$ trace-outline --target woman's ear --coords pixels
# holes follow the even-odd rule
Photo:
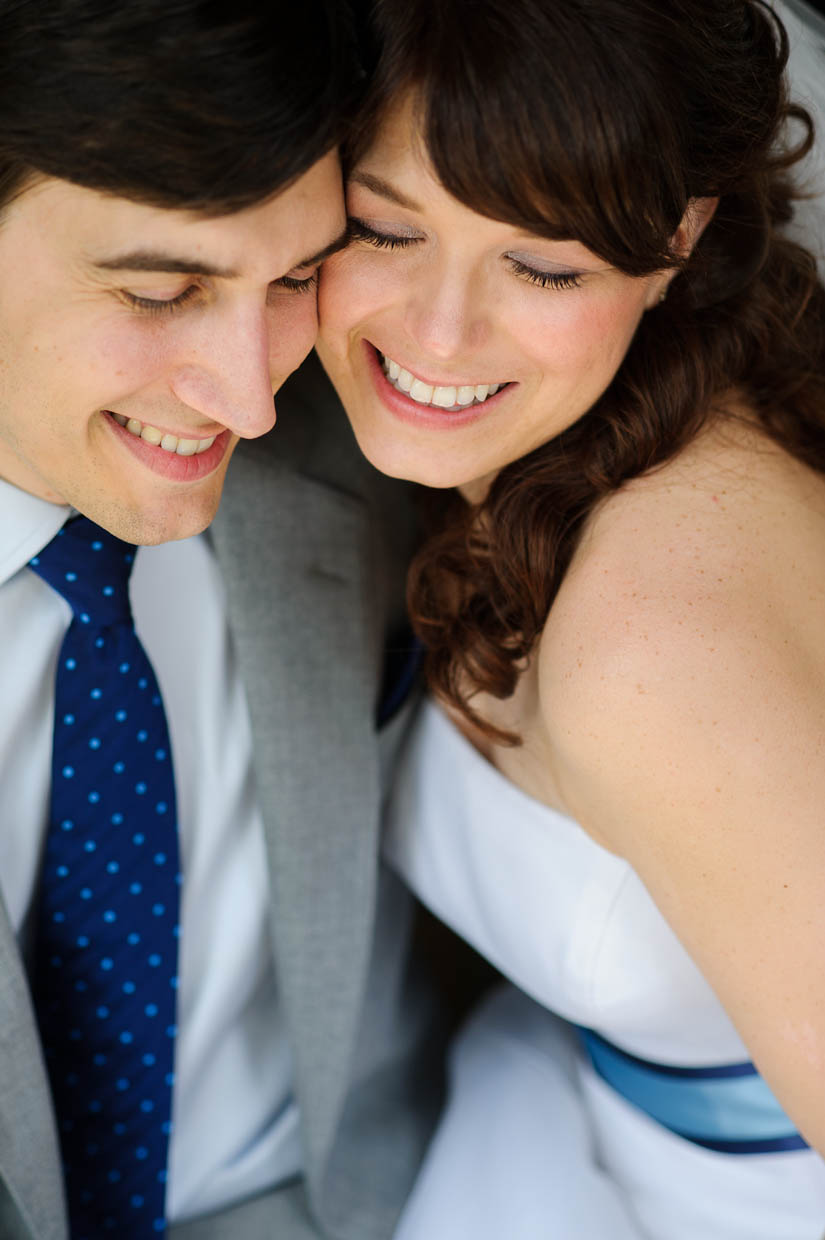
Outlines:
[[[704,197],[691,199],[673,237],[673,250],[683,259],[688,258],[716,211],[719,201],[718,197]],[[646,308],[650,309],[665,300],[670,283],[678,274],[678,270],[670,269],[660,273],[652,282],[649,296],[646,302]]]
[[[686,258],[690,255],[705,229],[711,220],[718,206],[719,197],[692,198],[673,237],[673,248],[681,257]]]

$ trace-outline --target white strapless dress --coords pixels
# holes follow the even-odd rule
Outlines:
[[[718,1153],[677,1136],[619,1095],[593,1070],[571,1025],[585,1025],[640,1059],[685,1067],[740,1063],[750,1056],[712,990],[662,917],[633,868],[594,842],[575,822],[528,797],[483,759],[434,704],[427,702],[416,721],[388,810],[385,856],[421,899],[511,980],[482,1005],[453,1047],[447,1107],[395,1240],[817,1240],[825,1236],[825,1162],[810,1149],[754,1154]]]

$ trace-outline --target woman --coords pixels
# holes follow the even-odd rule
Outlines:
[[[810,144],[809,118],[785,98],[785,31],[760,0],[376,0],[375,21],[381,54],[365,130],[353,146],[348,199],[355,245],[328,263],[321,286],[322,355],[366,455],[380,470],[433,487],[433,528],[412,569],[409,599],[433,694],[416,725],[390,815],[387,853],[415,891],[515,983],[482,1006],[454,1050],[450,1104],[398,1233],[400,1239],[819,1240],[825,1227],[825,625],[825,295],[812,258],[781,233],[794,209],[789,172]]]

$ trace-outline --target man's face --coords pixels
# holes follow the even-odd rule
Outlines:
[[[328,154],[285,191],[262,204],[220,218],[150,207],[46,177],[11,203],[0,220],[0,477],[49,501],[70,504],[123,539],[148,544],[185,537],[205,528],[217,509],[228,461],[239,437],[261,436],[275,423],[273,394],[313,347],[316,331],[316,273],[320,258],[344,231],[344,214],[337,158]]]

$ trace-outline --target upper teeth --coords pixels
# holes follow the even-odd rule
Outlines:
[[[500,390],[501,383],[451,386],[431,385],[417,378],[413,374],[385,355],[381,355],[384,372],[394,387],[418,403],[431,405],[446,409],[466,407],[474,403],[480,403]]]
[[[144,424],[136,419],[128,419],[123,415],[116,413],[111,413],[115,420],[132,434],[168,452],[184,456],[203,453],[212,446],[215,441],[216,435],[202,440],[181,438],[165,433],[150,425]]]

